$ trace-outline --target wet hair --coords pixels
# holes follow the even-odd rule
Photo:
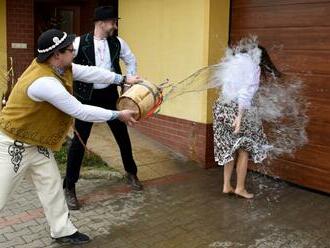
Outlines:
[[[278,78],[282,76],[282,74],[276,67],[272,61],[266,49],[262,46],[258,45],[258,47],[261,51],[261,62],[260,60],[261,75],[264,77],[274,76]]]

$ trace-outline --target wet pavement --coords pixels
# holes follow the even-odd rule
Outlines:
[[[133,192],[122,182],[116,182],[104,180],[81,180],[78,188],[79,196],[84,202],[83,210],[72,212],[72,219],[82,232],[88,233],[94,239],[91,243],[81,247],[215,247],[290,247],[305,248],[316,247],[330,247],[330,214],[329,210],[330,200],[329,196],[312,192],[289,185],[285,183],[252,173],[249,174],[249,188],[258,195],[255,199],[249,200],[223,195],[219,186],[219,169],[205,171],[191,164],[187,164],[183,166],[194,166],[194,170],[162,178],[146,181],[146,188],[144,192]],[[29,182],[25,182],[0,216],[0,247],[60,247],[49,238],[48,229],[33,188]]]
[[[166,176],[172,175],[189,170],[192,168],[180,165],[185,158],[169,149],[165,146],[146,136],[133,129],[129,129],[130,137],[133,148],[133,155],[138,168],[138,175],[141,180],[149,180]],[[113,137],[107,125],[103,124],[93,124],[92,134],[88,141],[87,145],[90,150],[101,156],[103,160],[109,164],[113,168],[121,173],[125,173],[122,162],[118,146],[117,146]]]
[[[330,247],[330,196],[306,190],[284,182],[251,172],[248,175],[248,188],[257,195],[254,200],[247,200],[233,196],[229,196],[221,194],[221,169],[203,170],[192,162],[184,160],[172,154],[170,158],[160,161],[164,167],[174,168],[163,175],[158,171],[158,175],[144,180],[145,188],[144,192],[135,192],[130,190],[124,181],[98,179],[80,180],[77,191],[79,198],[84,202],[84,207],[80,210],[71,212],[72,219],[82,232],[86,232],[93,238],[92,242],[81,247],[95,248],[120,247],[163,248],[178,247],[210,247],[287,248],[322,248]],[[30,182],[24,181],[8,203],[4,211],[0,213],[0,248],[11,247],[62,247],[51,240],[40,203],[37,198],[35,190]],[[157,161],[148,164],[150,170],[157,169]]]
[[[129,224],[113,226],[110,234],[96,238],[88,247],[247,247],[251,248],[258,247],[298,247],[330,247],[330,230],[329,226],[330,216],[329,210],[330,198],[324,195],[314,193],[277,181],[258,175],[250,173],[249,178],[250,183],[249,188],[257,194],[256,200],[247,200],[231,196],[222,196],[219,184],[219,170],[202,171],[198,169],[192,172],[181,175],[169,182],[151,182],[143,194],[143,205],[133,217],[134,221]]]

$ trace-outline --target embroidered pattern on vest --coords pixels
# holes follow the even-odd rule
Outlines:
[[[13,145],[10,145],[8,149],[8,152],[11,157],[12,157],[11,161],[14,166],[14,172],[17,173],[21,164],[23,157],[23,153],[25,150],[24,145],[22,142],[15,140]]]
[[[67,132],[67,125],[72,122],[71,121],[71,120],[67,121],[63,121],[59,124],[58,129],[58,131],[52,135],[47,136],[49,137],[40,136],[37,132],[25,129],[14,128],[12,123],[11,121],[7,122],[5,122],[3,118],[0,118],[0,125],[4,130],[17,136],[16,138],[22,139],[26,139],[26,138],[37,142],[42,144],[51,146],[56,144],[62,140],[64,136],[62,134]]]

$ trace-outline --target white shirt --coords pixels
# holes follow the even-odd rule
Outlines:
[[[118,117],[118,111],[109,110],[94,106],[82,104],[73,96],[69,93],[58,79],[54,77],[40,77],[30,85],[27,91],[28,96],[33,100],[39,102],[45,101],[51,104],[63,112],[79,120],[90,122],[105,122],[109,120],[112,120]],[[102,83],[106,85],[113,83],[117,83],[116,79],[119,75],[113,72],[94,66],[87,66],[72,64],[73,79],[85,82]]]
[[[113,70],[111,61],[111,57],[109,48],[108,43],[106,38],[102,39],[98,39],[94,37],[95,65],[108,70]],[[121,46],[119,57],[123,60],[126,66],[127,75],[136,75],[136,70],[137,66],[136,63],[136,59],[134,55],[126,42],[121,38],[117,37],[120,42]],[[75,57],[78,53],[80,41],[80,37],[76,37],[76,38],[73,44],[75,51]],[[93,88],[98,89],[106,88],[108,85],[94,83]]]
[[[219,80],[221,80],[223,85],[222,92],[222,96],[224,100],[228,102],[232,101],[236,101],[241,109],[246,109],[250,108],[252,100],[259,87],[260,77],[260,68],[257,64],[252,61],[251,57],[247,54],[236,54],[227,60],[223,62],[221,71],[219,73]]]

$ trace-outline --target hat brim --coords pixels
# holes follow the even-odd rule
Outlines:
[[[99,21],[114,20],[118,20],[122,18],[119,17],[111,17],[107,18],[103,18],[105,19],[97,18],[93,18],[92,21],[94,22]]]
[[[72,44],[74,41],[76,37],[76,35],[74,34],[69,34],[65,40],[53,50],[50,51],[46,53],[38,53],[37,59],[36,57],[37,62],[41,63],[46,61],[54,52],[59,50]]]

